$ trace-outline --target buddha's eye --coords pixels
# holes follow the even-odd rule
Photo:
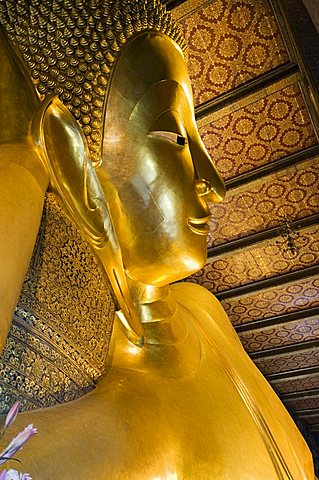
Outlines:
[[[161,137],[166,139],[179,145],[184,146],[187,144],[187,138],[179,134],[167,131],[162,131],[158,130],[160,131],[153,131],[149,132],[149,135],[154,136]]]

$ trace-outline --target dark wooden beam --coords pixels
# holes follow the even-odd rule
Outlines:
[[[319,430],[319,424],[315,424],[311,425],[308,424],[307,427],[310,432],[318,432]]]
[[[264,358],[281,354],[290,353],[305,350],[305,349],[318,348],[318,339],[302,342],[300,342],[295,344],[276,347],[270,349],[266,349],[253,352],[249,354],[250,358],[254,360],[257,359]]]
[[[248,247],[254,244],[280,236],[282,232],[282,225],[278,226],[270,229],[255,233],[244,237],[229,241],[230,242],[208,248],[207,253],[208,258],[215,257],[222,254]],[[295,220],[290,223],[292,230],[296,230],[319,224],[319,214],[315,214],[301,219]]]
[[[301,72],[304,79],[305,91],[307,98],[308,107],[312,110],[312,118],[319,133],[319,70],[318,57],[317,53],[319,48],[319,35],[302,1],[298,0],[270,0],[275,13],[280,22],[284,24],[282,29],[288,37],[288,41],[287,45],[290,51],[290,55],[299,66]]]
[[[161,3],[166,6],[167,10],[171,10],[178,6],[179,5],[183,3],[185,3],[186,0],[161,0]]]
[[[264,375],[266,379],[270,382],[275,380],[286,379],[291,379],[298,376],[303,375],[309,375],[319,373],[319,364],[318,366],[310,367],[306,367],[298,369],[286,371],[284,372],[279,372],[266,375]]]
[[[293,392],[286,393],[280,395],[281,399],[286,402],[289,402],[289,400],[299,400],[307,398],[319,397],[319,389],[310,389],[312,390],[308,390]]]
[[[313,23],[317,29],[318,33],[319,31],[319,13],[318,4],[317,0],[303,0],[303,2]]]
[[[313,408],[313,409],[295,410],[294,411],[295,414],[302,418],[312,416],[319,416],[319,408]]]
[[[225,181],[226,189],[230,190],[264,177],[276,172],[280,171],[291,166],[304,161],[308,159],[319,155],[319,144],[310,147],[282,158],[255,169],[232,178]]]
[[[299,69],[297,65],[291,62],[277,67],[271,71],[254,78],[246,83],[235,88],[230,91],[220,95],[200,105],[195,107],[195,114],[197,120],[223,108],[245,97],[253,94],[282,79],[297,73]]]
[[[313,307],[309,308],[276,316],[270,317],[263,319],[252,321],[238,325],[234,326],[237,333],[248,331],[252,331],[257,329],[261,329],[277,325],[284,324],[295,321],[301,320],[307,318],[311,318],[319,315],[319,307]]]
[[[253,283],[248,284],[237,287],[221,292],[214,293],[218,300],[222,300],[227,298],[236,297],[247,293],[251,293],[259,290],[274,287],[286,283],[304,279],[319,274],[319,266],[315,265],[310,267],[304,268],[297,271],[291,272],[273,277],[257,281]]]

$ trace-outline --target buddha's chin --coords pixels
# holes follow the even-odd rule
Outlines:
[[[185,250],[185,253],[180,252],[175,256],[173,255],[165,257],[161,262],[158,258],[150,264],[139,265],[138,268],[136,265],[126,266],[126,271],[130,278],[142,284],[159,287],[180,281],[199,271],[205,265],[207,257],[206,238],[205,236],[205,245],[201,248],[191,249],[191,251]]]

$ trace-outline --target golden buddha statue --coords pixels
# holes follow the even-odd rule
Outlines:
[[[100,50],[104,56],[90,64],[85,81],[72,65],[72,54],[67,65],[75,81],[67,87],[68,75],[54,83],[49,75],[40,75],[32,56],[32,35],[24,43],[23,28],[35,28],[22,21],[14,27],[7,19],[13,7],[1,14],[7,37],[15,47],[14,53],[5,37],[1,37],[2,74],[1,119],[1,196],[3,216],[0,239],[0,255],[5,261],[0,281],[7,300],[2,310],[1,336],[4,341],[38,228],[45,190],[50,184],[105,268],[121,309],[115,321],[106,368],[95,390],[79,399],[56,407],[23,413],[17,420],[18,426],[33,422],[40,431],[19,457],[35,479],[138,479],[153,480],[204,479],[313,480],[314,476],[311,455],[299,432],[278,398],[244,351],[221,305],[207,290],[191,283],[174,283],[200,269],[205,264],[209,211],[208,202],[220,202],[225,194],[224,185],[203,145],[196,128],[192,95],[180,38],[173,25],[157,2],[92,2],[47,0],[39,9],[51,19],[63,3],[65,14],[58,15],[56,35],[51,35],[51,49],[59,39],[72,50],[68,37],[69,21],[75,18],[78,38],[95,17],[95,26],[89,43],[82,42],[82,58]],[[28,67],[38,92],[37,96],[22,63],[30,57]],[[82,105],[75,99],[86,96],[88,101]],[[26,14],[22,7],[28,2],[20,1],[21,17]],[[44,53],[49,46],[42,41]]]

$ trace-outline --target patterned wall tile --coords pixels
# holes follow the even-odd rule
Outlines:
[[[244,295],[222,300],[222,304],[233,324],[238,325],[259,319],[263,319],[308,308],[319,306],[319,278],[316,276],[302,280],[285,284]]]
[[[208,245],[212,246],[220,244],[280,225],[285,217],[291,220],[303,218],[319,212],[319,158],[315,158],[299,164],[278,173],[272,174],[266,177],[241,186],[228,192],[224,201],[220,204],[213,205],[210,235]]]
[[[264,375],[275,373],[284,372],[291,370],[297,370],[301,368],[305,368],[310,367],[319,366],[319,348],[312,348],[295,352],[291,352],[279,355],[269,357],[254,359],[254,362]]]
[[[195,104],[199,104],[228,91],[269,70],[288,61],[289,59],[282,40],[274,15],[268,3],[263,0],[214,0],[179,21],[189,48],[189,60],[188,65],[191,79],[194,86]]]
[[[256,351],[260,351],[273,348],[318,339],[318,345],[319,343],[319,316],[287,323],[256,330],[239,333],[240,339],[246,351],[249,353]]]
[[[16,400],[20,400],[22,410],[45,407],[75,399],[93,388],[96,381],[103,372],[111,333],[114,314],[114,304],[110,288],[100,267],[87,244],[56,202],[53,195],[49,194],[46,199],[40,230],[29,269],[21,293],[4,350],[0,358],[0,412],[4,413]]]
[[[316,389],[319,388],[319,373],[315,374],[302,376],[295,378],[291,378],[283,380],[275,380],[270,382],[273,387],[281,394],[306,390]]]
[[[286,402],[289,406],[295,410],[301,410],[308,409],[319,408],[319,396],[311,396],[300,399],[290,400],[286,401]]]
[[[296,256],[292,256],[290,252],[285,252],[286,245],[284,239],[273,239],[255,244],[251,246],[225,254],[221,256],[210,258],[202,270],[188,278],[187,281],[200,284],[213,292],[221,292],[242,285],[248,284],[262,279],[276,276],[301,269],[310,266],[319,264],[319,226],[305,228],[300,230],[300,236]]]
[[[317,143],[317,139],[298,84],[292,84],[272,93],[265,90],[261,98],[232,113],[228,112],[225,116],[221,116],[211,123],[204,125],[204,118],[200,123],[200,133],[208,150],[223,178],[227,179],[251,170],[308,147]]]
[[[188,16],[192,14],[197,10],[201,9],[208,4],[212,0],[186,0],[188,1],[183,1],[182,3],[170,10],[170,12],[176,22],[180,21],[182,18]]]

